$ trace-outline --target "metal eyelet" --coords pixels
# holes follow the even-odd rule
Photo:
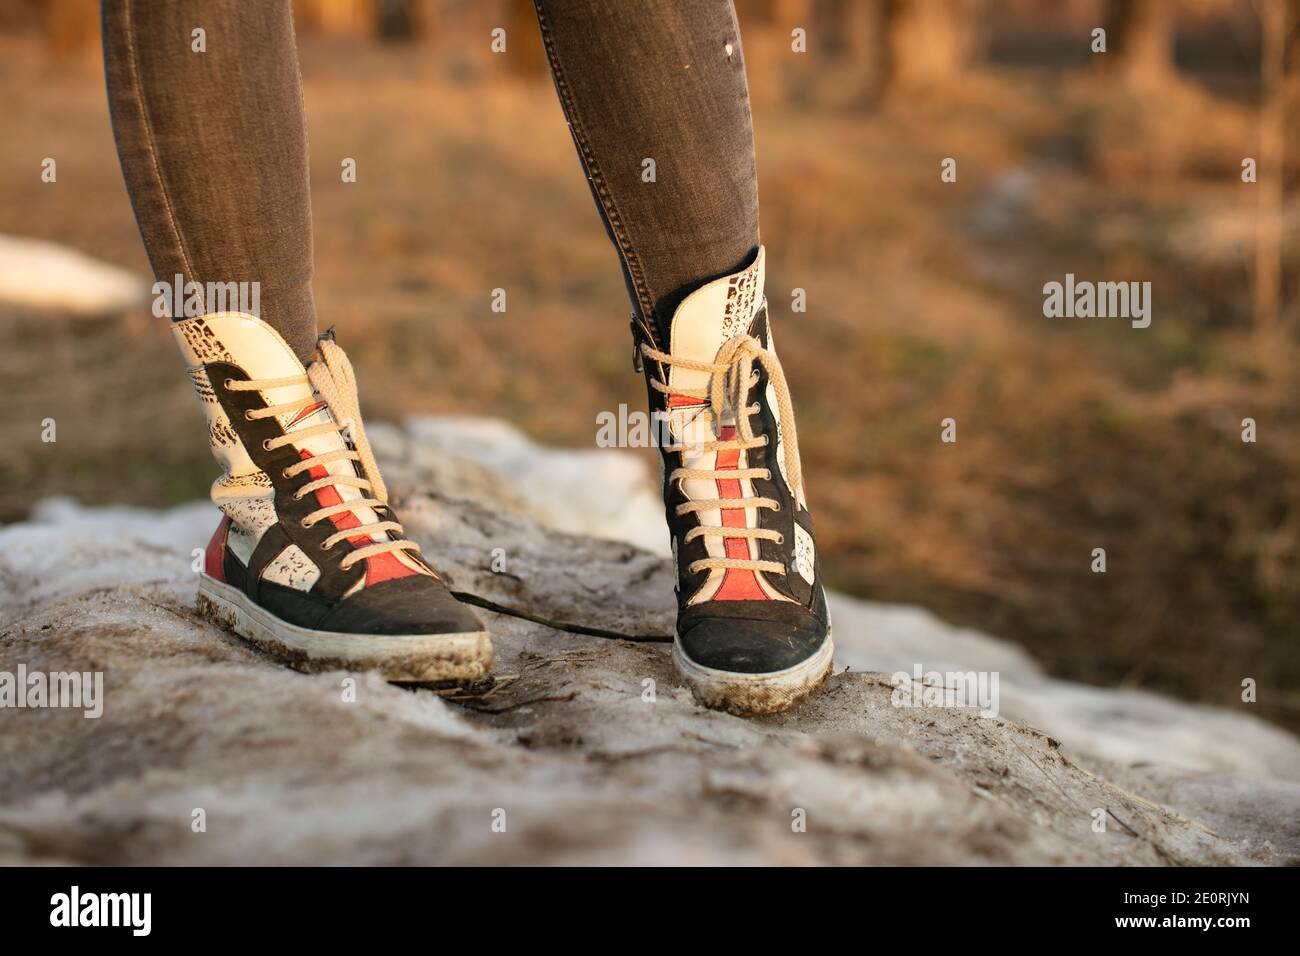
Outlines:
[[[332,549],[334,543],[330,543],[326,544],[322,544],[322,550],[328,551]]]
[[[313,523],[308,522],[307,518],[302,518],[300,522],[301,527],[305,529],[309,529],[313,527]]]
[[[772,510],[777,513],[782,511],[781,503],[778,501],[776,501],[776,505]]]
[[[246,421],[252,421],[254,420],[251,413],[252,409],[248,410],[245,410],[243,416]]]
[[[770,481],[772,480],[772,477],[770,469],[764,469],[764,476],[763,480]]]
[[[234,381],[232,378],[227,377],[223,383],[223,387],[228,391],[233,390],[232,385]]]
[[[264,439],[261,444],[263,449],[268,452],[272,450],[270,447],[270,439]]]
[[[779,534],[778,538],[774,542],[779,546],[783,545],[785,540],[783,534]]]

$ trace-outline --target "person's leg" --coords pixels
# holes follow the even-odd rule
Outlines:
[[[555,84],[594,195],[621,259],[635,309],[633,330],[647,379],[651,410],[668,424],[668,441],[661,445],[666,512],[677,570],[679,609],[673,653],[675,664],[699,699],[708,705],[746,714],[783,710],[815,690],[831,669],[833,646],[802,477],[790,395],[776,354],[763,291],[764,253],[759,243],[754,147],[740,37],[731,3],[723,0],[535,0]]]
[[[290,2],[235,0],[103,0],[102,15],[108,97],[120,161],[147,252],[158,281],[259,283],[260,317],[278,331],[305,363],[316,349],[317,333],[312,291],[312,240],[304,112]]]
[[[557,91],[591,187],[619,253],[633,303],[661,341],[675,310],[685,296],[708,281],[732,274],[753,260],[759,244],[758,201],[752,126],[740,36],[732,4],[724,0],[535,0],[542,34]]]
[[[485,678],[492,661],[491,642],[474,614],[454,599],[397,522],[364,431],[351,366],[330,335],[317,337],[311,290],[312,255],[305,126],[289,0],[103,0],[103,20],[108,95],[122,166],[148,253],[161,282],[260,283],[260,317],[225,307],[175,315],[171,326],[207,418],[209,445],[223,471],[210,492],[223,516],[206,550],[198,587],[200,612],[298,668],[375,670],[394,681],[461,682]]]

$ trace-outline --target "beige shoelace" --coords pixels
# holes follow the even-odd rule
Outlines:
[[[667,446],[665,451],[697,453],[764,447],[769,443],[769,436],[755,436],[749,418],[760,411],[759,403],[748,404],[748,393],[759,381],[754,362],[763,366],[774,389],[781,431],[786,473],[793,489],[803,487],[793,409],[782,367],[776,355],[764,348],[756,337],[742,333],[724,343],[713,362],[700,362],[664,353],[642,342],[642,355],[663,365],[710,373],[707,389],[672,388],[651,376],[651,387],[665,395],[676,394],[709,402],[698,414],[710,416],[715,434],[730,408],[736,421],[737,438]],[[761,508],[780,511],[780,501],[766,497],[690,500],[676,507],[677,515],[717,509]],[[692,479],[713,480],[772,479],[769,468],[749,468],[725,470],[679,467],[669,474],[669,482]],[[769,540],[782,544],[783,534],[771,529],[700,525],[687,531],[685,541],[704,536]],[[786,569],[782,563],[762,560],[710,557],[692,562],[687,571],[692,574],[708,569],[733,569],[784,573]]]
[[[371,495],[314,510],[302,519],[302,526],[310,527],[319,521],[350,511],[360,520],[359,509],[387,507],[388,495],[363,427],[353,370],[343,350],[327,337],[319,341],[321,360],[312,363],[304,376],[242,381],[228,379],[225,386],[232,391],[268,390],[307,383],[322,398],[333,416],[332,420],[264,441],[263,446],[267,452],[314,435],[337,432],[351,438],[354,448],[344,448],[307,458],[284,469],[283,477],[290,478],[304,471],[338,460],[359,461],[363,476],[327,474],[306,484],[294,494],[296,500],[328,486],[351,486]],[[355,549],[342,559],[339,566],[344,570],[369,557],[385,553],[404,551],[420,552],[419,545],[405,538],[401,524],[393,520],[383,520],[338,531],[325,539],[321,546],[327,551],[344,539],[395,531],[399,539],[375,542]],[[310,395],[299,400],[245,412],[250,421],[302,410],[315,403],[315,397]]]

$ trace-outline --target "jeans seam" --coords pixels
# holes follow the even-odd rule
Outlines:
[[[199,281],[178,224],[158,158],[152,126],[140,79],[134,33],[134,0],[125,0],[126,19],[125,30],[132,83],[139,105],[146,148],[159,186],[168,222],[179,250],[181,260],[190,280]],[[173,316],[173,320],[180,318]]]
[[[652,333],[653,318],[653,301],[638,258],[635,253],[615,202],[588,142],[577,106],[564,74],[546,15],[539,0],[533,1],[544,46],[564,113],[573,133],[579,156],[616,241],[616,245],[635,287],[641,310],[640,325],[649,342],[654,343],[657,337]]]

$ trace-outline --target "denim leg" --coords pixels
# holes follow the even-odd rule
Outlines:
[[[187,282],[259,282],[261,317],[275,328],[302,359],[310,358],[315,348],[316,326],[312,289],[312,236],[304,114],[290,0],[174,0],[165,4],[143,0],[102,0],[102,20],[108,97],[120,161],[141,234],[157,279],[171,284],[178,273]],[[203,29],[206,52],[195,51],[194,30]]]
[[[759,243],[757,186],[751,112],[739,31],[731,0],[534,0],[555,85],[590,186],[620,258],[634,307],[662,336],[678,303],[708,281],[736,272],[751,261]]]

